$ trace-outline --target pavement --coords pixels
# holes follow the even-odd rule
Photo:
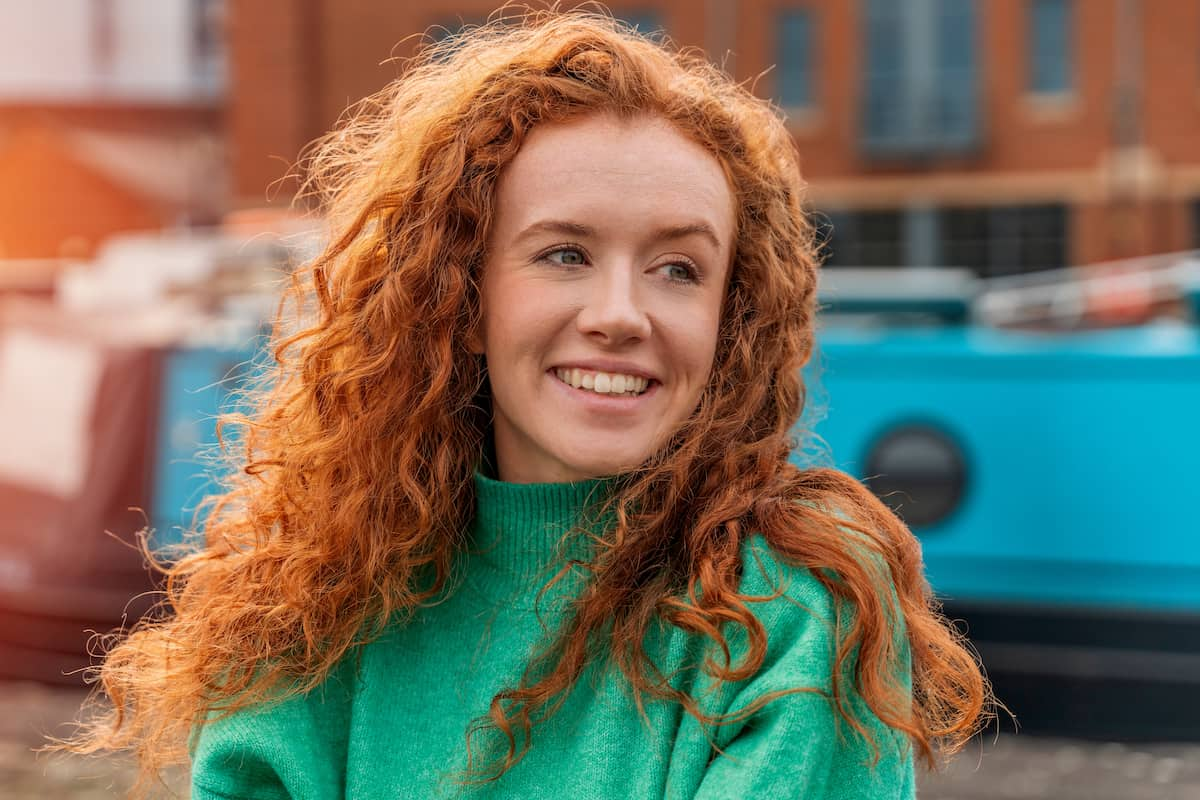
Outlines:
[[[1013,800],[1031,798],[1050,800],[1200,800],[1200,743],[1127,744],[1032,736],[1005,732],[975,740],[943,773],[919,777],[919,800]],[[90,800],[125,797],[133,783],[133,770],[129,760],[114,756],[92,757],[34,753],[46,733],[62,735],[71,730],[64,723],[76,718],[85,693],[80,689],[57,688],[28,683],[0,683],[0,800]],[[178,797],[186,797],[184,778],[176,775],[167,786]]]
[[[0,682],[0,800],[96,800],[126,797],[134,782],[134,770],[130,758],[114,755],[87,757],[61,753],[35,752],[46,743],[45,735],[65,736],[70,733],[86,694],[84,690],[21,682]],[[175,791],[185,784],[177,777]],[[178,792],[173,796],[186,797],[186,792]]]

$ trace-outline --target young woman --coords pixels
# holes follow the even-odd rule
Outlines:
[[[246,433],[245,469],[209,515],[202,549],[171,567],[170,616],[133,633],[109,654],[99,676],[114,708],[79,744],[88,748],[134,746],[147,773],[190,757],[194,798],[588,797],[593,798],[912,798],[914,752],[929,762],[960,747],[986,717],[988,692],[975,662],[938,612],[922,575],[918,543],[892,514],[855,480],[828,469],[800,469],[787,462],[804,396],[800,370],[812,351],[817,258],[792,141],[773,110],[697,56],[675,53],[600,16],[550,13],[470,32],[428,52],[323,143],[310,167],[332,226],[331,242],[297,290],[303,323],[281,317],[275,377]]]

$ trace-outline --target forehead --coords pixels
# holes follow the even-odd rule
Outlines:
[[[566,122],[545,124],[534,129],[500,179],[497,196],[497,215],[509,225],[519,225],[544,217],[581,217],[590,224],[608,220],[621,224],[634,224],[652,214],[656,221],[703,221],[731,236],[735,214],[733,195],[720,162],[700,145],[679,132],[666,121],[649,115],[626,119],[596,113]],[[599,215],[602,219],[585,219],[590,215]]]

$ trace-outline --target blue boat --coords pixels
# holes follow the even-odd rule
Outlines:
[[[921,542],[930,583],[952,617],[962,619],[998,690],[1024,727],[1101,738],[1200,739],[1200,713],[1200,523],[1194,461],[1200,446],[1200,325],[1179,315],[1141,325],[1107,329],[1059,329],[1048,317],[1013,328],[988,323],[978,311],[1005,306],[1019,287],[964,284],[947,292],[945,277],[923,304],[919,292],[899,291],[887,298],[887,277],[874,275],[875,292],[833,291],[814,363],[808,372],[824,453],[796,455],[801,464],[823,460],[862,479],[909,524]],[[1061,282],[1019,288],[1029,296],[1065,295]],[[1184,285],[1179,299],[1200,311],[1200,290]],[[1011,307],[1029,309],[1026,297]]]
[[[163,353],[156,446],[150,547],[168,561],[186,543],[189,534],[202,529],[205,498],[220,491],[220,480],[228,471],[229,461],[222,455],[221,444],[231,448],[236,430],[222,430],[222,442],[218,441],[217,422],[222,414],[244,410],[244,395],[259,370],[265,333],[245,332],[220,340],[180,343]]]

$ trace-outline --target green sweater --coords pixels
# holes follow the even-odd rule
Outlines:
[[[201,727],[193,752],[193,799],[309,800],[449,797],[506,798],[906,798],[915,797],[912,749],[904,736],[883,725],[856,695],[851,697],[881,748],[877,763],[868,744],[840,721],[825,694],[809,691],[775,698],[746,719],[707,731],[725,755],[716,755],[705,730],[676,703],[648,701],[642,719],[620,671],[591,666],[552,718],[533,727],[531,751],[498,781],[473,788],[455,784],[453,772],[465,766],[465,733],[471,721],[485,714],[496,691],[516,684],[546,625],[553,631],[556,609],[579,585],[564,581],[538,600],[563,531],[571,526],[598,483],[511,485],[476,476],[477,510],[469,546],[442,601],[428,606],[363,649],[361,664],[347,657],[316,691],[239,713]],[[670,626],[647,638],[647,650],[674,686],[691,692],[708,714],[738,711],[766,692],[803,686],[830,691],[834,649],[832,597],[808,571],[780,563],[757,537],[747,544],[742,592],[766,596],[784,581],[786,596],[751,606],[770,637],[765,661],[756,676],[740,683],[716,683],[695,666],[711,645]],[[738,627],[728,633],[738,655]]]

